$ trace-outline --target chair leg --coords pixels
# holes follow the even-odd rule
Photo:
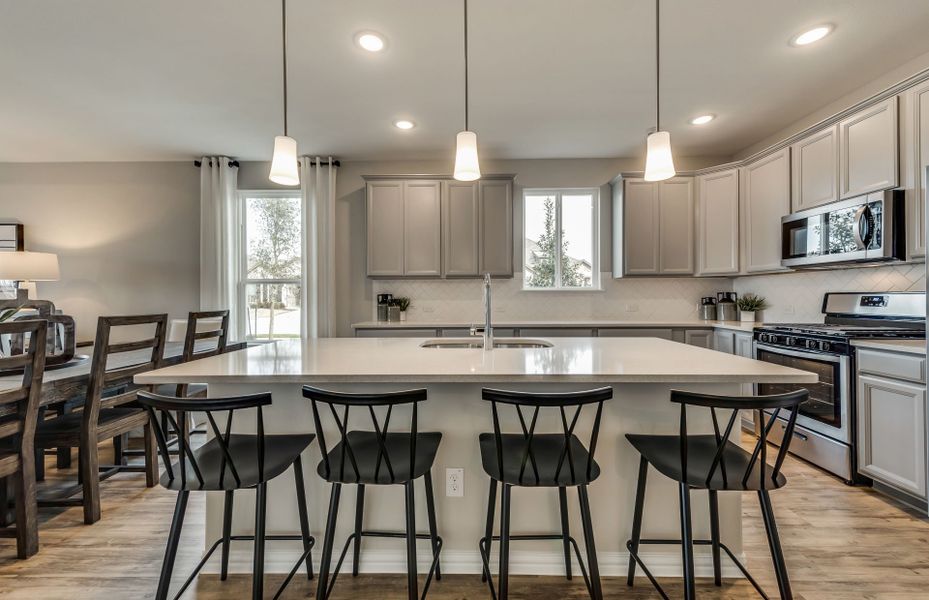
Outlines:
[[[319,577],[316,596],[316,600],[326,600],[328,596],[327,592],[328,578],[331,562],[333,545],[337,519],[341,488],[341,484],[333,483],[331,491],[329,508],[320,566]]]
[[[568,518],[567,491],[565,487],[559,487],[559,501],[560,507],[563,548],[565,563],[565,573],[568,580],[572,580],[572,566],[571,555],[569,522]]]
[[[266,519],[267,483],[264,482],[257,485],[256,492],[255,532],[253,566],[252,595],[252,600],[261,600],[263,596],[264,572],[265,530]]]
[[[720,541],[720,532],[718,502],[718,492],[715,490],[708,490],[709,504],[710,520],[714,577],[714,584],[721,587],[721,564]]]
[[[44,448],[36,445],[33,452],[33,463],[35,466],[34,470],[36,481],[45,481],[45,458],[44,454],[45,450]]]
[[[695,587],[694,561],[690,495],[690,489],[687,483],[682,482],[679,486],[680,490],[680,505],[681,529],[684,588],[684,596],[685,600],[695,600],[696,596]]]
[[[578,492],[585,542],[592,600],[602,600],[603,596],[601,585],[592,520],[587,489],[586,485],[578,486]]]
[[[784,600],[793,599],[786,565],[777,530],[774,513],[768,490],[759,490],[758,495],[770,550],[774,564],[780,596]]]
[[[56,450],[56,467],[59,469],[66,469],[71,468],[72,464],[71,447],[58,447]],[[63,416],[71,412],[71,407],[66,403],[61,403],[56,410],[58,416]]]
[[[365,486],[362,484],[357,484],[354,528],[353,555],[352,576],[357,578],[359,570],[360,556],[361,534],[363,527],[364,499],[365,493]]]
[[[167,543],[156,595],[156,600],[166,600],[167,598],[184,519],[189,495],[190,492],[186,490],[180,490],[178,494],[174,515],[171,526]]]
[[[427,507],[427,512],[433,556],[439,551],[439,546],[433,484],[431,475],[431,471],[426,471],[424,478],[425,491]],[[435,580],[441,580],[441,567],[440,560],[437,559],[435,569]]]
[[[632,547],[632,552],[637,554],[641,537],[641,531],[644,507],[648,468],[648,461],[641,456],[638,476],[631,541]],[[627,585],[632,586],[634,582],[634,578],[636,569],[636,561],[630,556],[629,560],[627,580]]]
[[[124,446],[123,444],[124,438],[122,434],[113,437],[112,441],[114,452],[113,465],[121,465],[125,464]]]
[[[17,558],[24,559],[38,553],[38,528],[36,486],[34,468],[24,453],[23,458],[23,463],[18,471],[13,477],[15,486],[15,503],[17,550]]]
[[[227,490],[224,494],[223,529],[223,540],[221,554],[221,569],[220,580],[225,581],[228,575],[228,566],[231,540],[230,542],[233,511],[234,497],[234,490]]]
[[[499,569],[498,582],[498,598],[501,600],[507,600],[508,594],[509,553],[510,535],[510,506],[512,485],[504,484],[502,489],[501,510],[500,539]]]
[[[307,514],[307,505],[301,456],[298,456],[294,463],[295,482],[299,517],[301,528],[301,536],[303,541],[304,551],[308,551],[310,547],[310,535],[309,522]],[[308,581],[313,578],[312,556],[308,552],[306,560],[306,566]]]
[[[405,484],[406,531],[408,590],[408,596],[409,600],[419,600],[417,572],[416,537],[415,510],[415,502],[413,480]]]
[[[101,519],[99,469],[99,459],[97,450],[96,439],[87,439],[87,435],[82,435],[79,465],[83,495],[84,524],[93,524]]]
[[[158,482],[159,474],[158,452],[153,428],[150,422],[146,422],[143,428],[144,450],[144,455],[146,486],[150,488],[155,486]]]
[[[493,526],[496,501],[497,483],[496,479],[490,479],[489,494],[487,509],[487,513],[485,529],[486,553],[488,557],[488,564],[491,555]],[[482,572],[482,582],[486,582],[490,576],[490,572],[485,568]]]

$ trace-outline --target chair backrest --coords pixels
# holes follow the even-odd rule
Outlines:
[[[747,483],[757,465],[759,486],[765,489],[777,480],[792,439],[800,404],[808,399],[810,393],[805,389],[799,389],[788,393],[764,396],[719,396],[672,390],[670,401],[681,404],[680,421],[680,442],[682,471],[687,473],[688,449],[687,405],[710,408],[716,443],[716,452],[709,466],[705,482],[708,487],[718,471],[726,484],[732,475],[739,478],[742,487]],[[724,454],[730,436],[742,410],[760,411],[763,426],[748,463],[741,473],[727,473]],[[782,411],[786,412],[787,425],[773,467],[767,464],[767,442],[769,434]],[[731,410],[725,430],[720,430],[717,410]]]
[[[182,360],[185,362],[217,355],[224,352],[227,344],[229,317],[229,310],[221,310],[219,311],[210,311],[190,312],[188,316]],[[177,397],[183,397],[187,395],[188,384],[178,384],[176,392]],[[211,329],[199,331],[200,321],[210,321]],[[216,340],[215,346],[203,347],[206,340]],[[214,321],[219,321],[215,327],[211,327]]]
[[[43,320],[0,322],[0,336],[9,334],[29,336],[30,342],[22,354],[0,356],[0,371],[23,370],[21,386],[12,389],[0,390],[0,409],[4,416],[0,421],[0,439],[15,436],[18,440],[17,449],[24,456],[32,456],[45,363],[48,323]]]
[[[373,394],[356,394],[328,391],[304,385],[302,394],[311,401],[314,422],[323,459],[325,474],[327,478],[332,474],[332,468],[328,448],[320,414],[319,403],[327,406],[338,431],[341,451],[339,465],[339,479],[345,480],[346,461],[349,465],[356,480],[360,480],[361,476],[358,463],[349,438],[350,410],[355,408],[368,413],[378,447],[374,476],[379,479],[382,466],[386,471],[390,482],[396,481],[394,467],[387,446],[387,438],[394,406],[410,404],[411,408],[409,431],[409,461],[410,472],[414,471],[416,451],[416,440],[418,429],[418,403],[427,400],[427,390],[421,389]],[[382,421],[378,417],[375,407],[387,407]]]
[[[141,390],[138,394],[138,400],[146,409],[167,474],[171,480],[180,478],[183,485],[187,485],[188,465],[201,486],[205,483],[203,473],[196,454],[192,450],[187,436],[177,436],[178,450],[178,463],[173,465],[167,444],[168,434],[155,411],[162,411],[172,431],[181,431],[179,424],[184,422],[187,413],[194,411],[205,413],[216,440],[222,452],[222,459],[220,464],[219,485],[225,486],[227,472],[237,488],[242,482],[230,448],[234,412],[255,408],[257,412],[256,428],[259,478],[263,479],[265,436],[262,407],[272,404],[272,394],[268,392],[241,396],[217,398],[188,398],[164,396]],[[221,432],[214,413],[225,413],[225,427]]]
[[[159,368],[162,362],[166,337],[167,314],[150,315],[99,317],[98,322],[85,406],[83,412],[85,427],[91,426],[95,429],[103,399],[103,395],[106,390],[121,386],[129,386],[129,391],[107,397],[105,401],[107,406],[114,406],[135,400],[138,387],[150,388],[152,386],[135,386],[131,379],[137,374]],[[112,343],[111,338],[114,328],[152,328],[153,332],[150,337],[132,341]]]
[[[582,410],[588,406],[596,408],[587,444],[588,456],[585,475],[588,480],[591,476],[601,420],[603,403],[614,396],[611,386],[586,391],[559,393],[544,393],[508,391],[486,388],[482,390],[482,399],[491,402],[498,468],[501,474],[504,470],[504,460],[500,412],[498,404],[514,407],[524,444],[520,459],[519,481],[523,484],[527,466],[531,466],[536,484],[540,483],[540,476],[533,450],[535,436],[545,433],[536,431],[541,409],[558,410],[562,430],[556,432],[563,436],[563,444],[553,477],[558,480],[566,464],[571,474],[571,482],[577,482],[577,475],[571,453],[571,445]],[[524,414],[524,407],[531,416]]]

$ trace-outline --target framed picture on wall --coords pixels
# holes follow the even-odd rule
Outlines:
[[[9,251],[20,251],[24,250],[24,226],[20,223],[9,221],[4,221],[0,218],[0,252]],[[0,298],[12,298],[16,295],[14,282],[7,280],[0,280]]]

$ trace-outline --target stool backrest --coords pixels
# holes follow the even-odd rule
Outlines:
[[[716,452],[707,472],[706,485],[710,485],[718,470],[724,482],[728,483],[731,474],[739,477],[743,487],[758,466],[760,487],[764,490],[778,478],[792,439],[800,404],[808,400],[809,392],[805,389],[800,389],[788,393],[764,396],[719,396],[672,390],[670,401],[681,404],[680,423],[680,441],[682,470],[686,473],[688,461],[687,405],[710,408],[716,443]],[[748,463],[741,473],[728,474],[723,455],[741,410],[760,411],[763,426]],[[773,468],[767,464],[767,442],[769,434],[782,411],[786,412],[787,423]],[[726,427],[721,432],[716,409],[731,411]]]
[[[498,404],[513,406],[525,444],[520,460],[519,482],[523,483],[527,466],[531,466],[536,484],[541,481],[533,450],[533,443],[535,436],[540,434],[536,429],[541,408],[559,411],[561,429],[560,434],[564,436],[564,446],[561,450],[553,479],[558,479],[566,463],[571,473],[571,481],[576,481],[577,476],[571,454],[571,440],[575,435],[576,428],[582,411],[586,406],[596,406],[588,444],[588,460],[586,466],[586,479],[591,478],[602,413],[603,402],[613,397],[613,391],[610,386],[586,391],[559,393],[542,393],[509,391],[486,388],[482,389],[482,399],[491,402],[498,467],[500,472],[504,471],[503,441]],[[524,407],[530,417],[523,412]]]
[[[219,481],[223,485],[227,470],[237,485],[241,485],[241,478],[229,447],[232,434],[233,416],[236,411],[257,409],[256,429],[259,477],[263,479],[265,436],[262,407],[272,404],[272,395],[268,392],[241,396],[217,398],[189,398],[165,396],[143,391],[138,393],[138,401],[146,409],[167,474],[172,481],[178,476],[186,487],[188,463],[201,486],[204,482],[200,463],[190,446],[189,439],[186,435],[177,435],[178,451],[178,463],[173,466],[167,444],[168,434],[155,411],[160,411],[165,415],[168,426],[176,432],[183,430],[178,425],[184,422],[187,413],[194,411],[205,413],[216,440],[222,452]],[[225,413],[225,428],[221,431],[213,413]]]
[[[182,360],[185,362],[217,355],[225,351],[227,343],[229,316],[229,310],[220,310],[218,311],[208,311],[190,312],[188,316]],[[188,384],[178,384],[175,396],[182,397],[187,395]],[[218,320],[214,328],[211,323],[210,329],[199,331],[200,321],[209,321],[214,322]],[[205,340],[216,340],[215,346],[204,348],[202,344]],[[197,347],[198,342],[202,343],[201,347]]]
[[[32,457],[33,447],[45,365],[48,323],[44,320],[31,320],[0,323],[0,335],[19,335],[29,337],[28,349],[21,350],[22,354],[14,354],[7,356],[0,356],[0,372],[23,370],[22,382],[19,387],[0,391],[0,410],[4,416],[0,423],[0,438],[16,437],[19,441],[16,449],[25,457]]]
[[[331,466],[325,434],[320,416],[319,403],[327,406],[338,431],[341,451],[339,469],[339,479],[345,479],[346,457],[357,481],[362,478],[349,435],[350,410],[356,408],[368,413],[378,446],[375,470],[375,478],[379,476],[382,466],[386,469],[391,482],[396,480],[392,462],[388,451],[387,438],[394,406],[411,404],[411,412],[409,430],[409,464],[410,472],[414,472],[416,453],[416,440],[418,429],[418,403],[427,400],[427,390],[421,389],[372,394],[355,394],[329,391],[307,386],[303,386],[303,396],[311,400],[314,421],[323,459],[325,474],[327,478],[331,475]],[[379,419],[375,407],[387,407],[383,420]],[[341,410],[341,417],[337,408]]]

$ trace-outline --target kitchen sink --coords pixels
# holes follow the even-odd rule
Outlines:
[[[479,349],[483,347],[483,342],[481,338],[438,338],[428,340],[419,345],[420,347],[427,348],[475,349]],[[528,349],[553,347],[552,343],[545,340],[528,338],[494,338],[494,348],[523,348]]]

